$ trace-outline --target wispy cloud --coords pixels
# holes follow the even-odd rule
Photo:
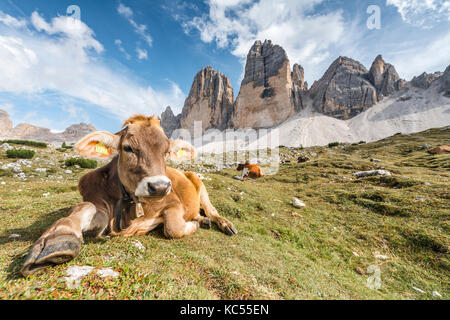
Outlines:
[[[148,57],[148,54],[146,50],[144,49],[142,49],[138,47],[137,46],[136,51],[138,55],[138,59],[140,60],[145,59],[145,61]]]
[[[150,48],[152,45],[152,38],[148,32],[147,31],[147,26],[143,24],[139,24],[135,22],[134,18],[134,14],[131,8],[126,6],[121,3],[120,3],[117,9],[118,13],[126,18],[131,25],[133,26],[134,30],[148,45]]]
[[[59,16],[47,21],[37,12],[33,12],[26,26],[0,23],[0,87],[0,91],[15,94],[32,94],[41,95],[47,92],[56,92],[63,96],[69,96],[102,107],[122,119],[134,113],[155,113],[160,114],[167,105],[182,105],[185,97],[177,85],[172,82],[166,89],[156,90],[149,86],[142,85],[140,80],[131,77],[127,71],[116,67],[111,67],[110,63],[103,62],[103,45],[96,39],[93,31],[84,22],[65,16]]]
[[[444,20],[450,21],[450,2],[447,0],[386,0],[386,5],[395,6],[402,18],[402,20],[412,25],[429,28],[438,22]]]
[[[301,63],[308,70],[308,74],[317,78],[322,71],[318,66],[330,56],[330,46],[337,45],[346,35],[346,25],[341,10],[321,14],[319,13],[309,14],[314,7],[322,2],[322,0],[306,0],[296,1],[282,0],[278,1],[264,0],[257,1],[241,0],[224,1],[220,0],[208,0],[209,13],[181,22],[184,29],[188,34],[195,30],[199,31],[201,40],[205,42],[215,42],[219,48],[229,48],[232,54],[244,60],[250,48],[255,40],[271,39],[275,43],[281,45],[287,52],[291,61]]]
[[[2,23],[8,26],[19,28],[17,27],[25,27],[26,25],[26,21],[23,19],[17,19],[11,16],[0,11],[0,23]]]
[[[126,59],[129,60],[131,59],[131,55],[127,53],[123,46],[122,41],[120,39],[116,39],[114,42],[117,47],[118,47],[119,51],[123,53]]]

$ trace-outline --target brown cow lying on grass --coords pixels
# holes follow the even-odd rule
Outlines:
[[[22,275],[26,276],[46,267],[71,260],[79,254],[83,240],[83,233],[95,236],[105,234],[129,236],[134,235],[144,235],[159,225],[164,223],[164,234],[169,238],[178,238],[195,233],[201,224],[208,227],[211,220],[227,235],[238,234],[231,222],[220,216],[210,201],[205,186],[195,173],[181,171],[166,166],[166,159],[183,160],[194,158],[195,150],[190,144],[180,140],[170,141],[164,133],[157,118],[138,115],[131,118],[124,123],[125,128],[116,134],[101,131],[93,132],[79,141],[75,147],[78,152],[86,157],[106,159],[114,155],[113,159],[106,165],[88,173],[79,180],[79,189],[84,201],[71,209],[69,216],[58,220],[33,244],[21,270]],[[200,215],[200,205],[203,207],[206,217]]]
[[[243,163],[238,164],[237,170],[239,171],[243,171],[241,175],[242,176],[233,176],[233,178],[240,180],[245,180],[243,179],[248,178],[255,179],[260,177],[264,177],[264,173],[262,169],[256,164],[251,164],[247,161]]]

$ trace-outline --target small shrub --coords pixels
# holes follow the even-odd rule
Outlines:
[[[11,150],[7,150],[6,154],[8,158],[16,158],[29,159],[33,157],[35,153],[33,150],[17,149],[9,149]]]
[[[39,142],[26,140],[4,140],[3,143],[7,143],[14,144],[24,145],[36,147],[45,148],[47,147],[47,144],[43,142]]]
[[[339,142],[332,142],[328,144],[328,147],[331,148],[339,145]]]
[[[64,141],[61,146],[61,149],[73,149],[73,146],[69,145],[67,145]]]
[[[73,166],[78,165],[82,168],[88,168],[92,169],[97,167],[97,163],[98,164],[96,160],[87,159],[79,158],[70,158],[65,161],[65,165],[68,166]]]
[[[357,144],[365,144],[366,142],[362,140]]]

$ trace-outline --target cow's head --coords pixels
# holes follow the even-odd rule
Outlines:
[[[127,190],[143,201],[150,198],[159,198],[171,193],[171,182],[166,175],[166,159],[185,160],[192,159],[195,155],[195,151],[192,145],[182,140],[170,141],[164,133],[156,116],[149,117],[138,115],[132,117],[125,122],[122,130],[115,134],[104,131],[90,133],[76,144],[75,149],[84,156],[97,159],[107,159],[118,153],[118,171],[120,180]]]
[[[248,164],[249,166],[249,162],[247,161],[244,163],[242,163],[238,164],[237,170],[240,171],[242,171]]]

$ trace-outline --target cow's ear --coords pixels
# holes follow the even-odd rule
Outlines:
[[[75,146],[75,150],[84,156],[88,158],[101,159],[106,159],[110,157],[117,152],[120,140],[120,135],[115,135],[105,131],[97,131],[89,134],[77,142]]]
[[[170,141],[169,159],[176,161],[190,160],[194,158],[195,158],[196,154],[195,149],[190,143],[182,140],[176,139],[178,140],[174,140]]]

